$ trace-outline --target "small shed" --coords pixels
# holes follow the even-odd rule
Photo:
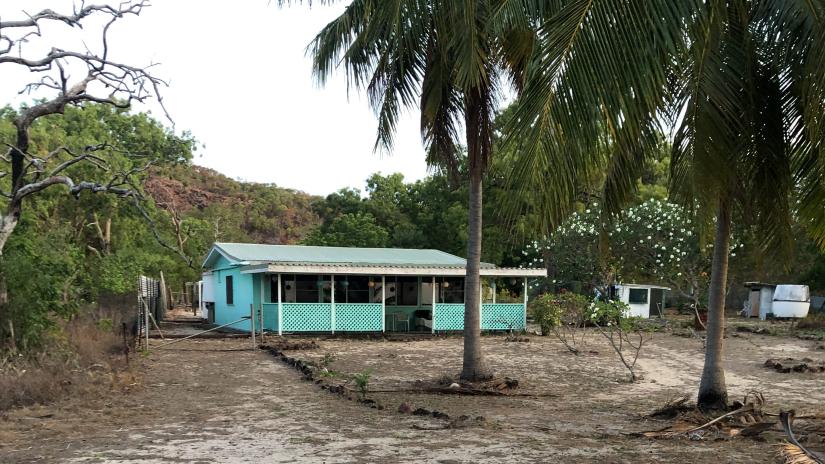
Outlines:
[[[762,320],[766,319],[768,314],[773,312],[772,307],[774,293],[777,285],[760,282],[745,282],[745,287],[749,288],[748,305],[747,310],[745,313],[746,317],[758,317]]]
[[[664,309],[666,292],[671,288],[656,285],[644,284],[634,284],[616,284],[611,287],[611,298],[624,302],[629,306],[628,316],[635,317],[650,318],[651,314],[661,316]]]

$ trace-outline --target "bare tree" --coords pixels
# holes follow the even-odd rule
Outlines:
[[[159,90],[168,84],[148,72],[150,67],[136,67],[109,59],[108,33],[114,23],[127,16],[138,16],[149,4],[148,0],[124,1],[117,6],[78,4],[70,14],[61,14],[48,9],[35,14],[22,13],[20,20],[0,20],[0,68],[14,66],[28,71],[35,77],[20,93],[52,94],[19,111],[13,122],[16,132],[15,143],[6,143],[7,152],[0,154],[0,161],[10,165],[10,169],[0,167],[0,179],[11,175],[0,194],[6,200],[0,204],[0,261],[5,244],[20,220],[24,199],[53,186],[65,186],[71,195],[78,196],[84,191],[113,194],[131,199],[148,220],[148,213],[140,206],[141,194],[132,181],[134,175],[147,169],[148,164],[116,173],[102,155],[112,148],[104,144],[82,147],[60,147],[41,157],[30,154],[30,129],[39,118],[55,114],[62,114],[67,106],[100,103],[128,109],[134,101],[143,102],[153,97],[164,108]],[[47,23],[61,23],[67,27],[81,29],[95,19],[102,19],[98,49],[94,51],[85,45],[82,51],[52,47],[48,52],[38,54],[32,43],[42,38],[41,26]],[[86,162],[103,172],[111,173],[107,183],[73,178],[70,167]],[[0,308],[8,301],[4,278],[0,274]]]
[[[642,330],[625,321],[614,321],[599,325],[598,321],[593,321],[598,332],[603,335],[617,354],[621,362],[628,371],[630,375],[629,382],[634,382],[640,379],[635,369],[638,358],[643,347],[648,340],[646,333]]]

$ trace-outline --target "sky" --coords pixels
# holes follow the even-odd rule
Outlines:
[[[158,63],[153,73],[171,84],[163,92],[164,102],[173,119],[176,133],[188,129],[203,146],[195,155],[194,163],[211,168],[238,180],[271,183],[322,196],[347,186],[363,189],[367,177],[374,172],[402,172],[407,180],[416,180],[428,175],[419,131],[416,108],[403,114],[392,153],[374,152],[377,121],[364,96],[348,90],[343,72],[338,73],[321,88],[311,76],[311,62],[304,50],[317,32],[343,11],[346,2],[332,6],[299,5],[281,9],[268,0],[203,1],[189,0],[156,0],[137,17],[129,16],[117,22],[110,31],[109,47],[111,59],[137,66]],[[85,43],[93,49],[99,48],[99,28],[86,27],[87,33],[53,23],[43,30],[43,36],[28,45],[39,53],[51,46],[67,48]],[[0,17],[5,20],[19,19],[47,8],[66,14],[72,10],[72,0],[1,0]],[[14,71],[11,65],[1,65],[0,104],[16,105],[50,94],[17,95],[31,79],[31,74]],[[135,109],[148,111],[168,125],[158,107],[151,105]]]

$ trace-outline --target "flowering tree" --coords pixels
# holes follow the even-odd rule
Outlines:
[[[679,295],[692,301],[697,307],[701,306],[709,280],[711,245],[702,242],[690,214],[678,205],[652,199],[624,211],[619,219],[610,225],[602,223],[594,205],[592,210],[574,214],[545,241],[531,243],[523,253],[533,265],[546,263],[550,276],[558,282],[577,280],[589,283],[591,288],[605,286],[617,280],[644,281],[666,284]],[[730,255],[734,257],[743,244],[733,241]],[[599,233],[601,228],[606,234],[608,247],[599,245],[604,234]]]
[[[596,204],[580,213],[574,213],[546,239],[529,243],[522,253],[525,264],[532,267],[544,265],[548,270],[547,287],[540,290],[553,291],[558,287],[575,289],[579,285],[585,288],[598,288],[613,282],[616,277],[617,262],[612,257],[607,246],[604,246],[602,231],[603,227]],[[541,284],[536,282],[535,287]]]

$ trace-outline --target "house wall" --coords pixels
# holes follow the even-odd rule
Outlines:
[[[213,268],[215,304],[215,324],[222,325],[239,319],[250,314],[250,305],[260,301],[260,297],[254,298],[253,275],[240,273],[239,266],[233,266],[225,257],[221,256],[216,261]],[[233,304],[228,305],[226,301],[226,276],[233,276]],[[247,320],[228,326],[234,329],[250,331],[251,322]]]

